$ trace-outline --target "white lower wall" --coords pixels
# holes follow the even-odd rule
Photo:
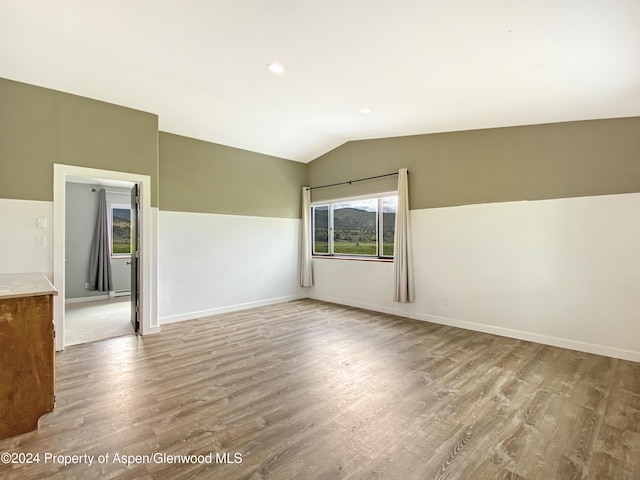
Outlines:
[[[6,199],[0,199],[0,274],[17,273],[43,272],[52,280],[53,262],[53,202]],[[37,227],[37,218],[45,218],[47,226],[42,229]],[[44,238],[44,246],[38,244],[39,239]]]
[[[311,297],[405,316],[631,360],[640,361],[640,193],[525,202],[510,202],[412,211],[416,302],[408,305],[392,303],[393,265],[388,263],[314,259],[315,286],[308,291]]]
[[[298,286],[298,260],[300,219],[291,219],[159,211],[159,314],[161,323],[191,319],[222,312],[298,298],[301,292]]]
[[[392,303],[393,264],[385,263],[314,259],[315,287],[299,290],[297,259],[300,220],[168,212],[158,212],[158,276],[151,279],[158,282],[158,314],[163,323],[306,296],[472,329],[631,360],[640,361],[640,193],[580,198],[477,205],[412,211],[417,301],[408,305]],[[0,273],[45,272],[51,279],[53,262],[52,243],[53,202],[0,199]],[[47,218],[47,229],[37,229],[36,218]],[[39,236],[46,236],[46,246],[37,246]]]

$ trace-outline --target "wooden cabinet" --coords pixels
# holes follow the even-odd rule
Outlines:
[[[14,274],[0,276],[0,439],[35,430],[38,426],[38,419],[44,414],[52,411],[54,406],[54,387],[55,351],[53,313],[53,296],[57,293],[55,289],[43,274]]]

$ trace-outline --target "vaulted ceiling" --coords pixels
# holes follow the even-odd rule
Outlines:
[[[160,130],[293,160],[307,162],[350,140],[494,127],[640,115],[640,0],[448,0],[183,0],[0,0],[0,77],[51,88],[158,114]],[[286,68],[283,74],[272,74],[266,66],[276,61]]]

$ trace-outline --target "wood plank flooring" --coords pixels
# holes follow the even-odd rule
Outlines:
[[[39,430],[0,442],[0,452],[39,454],[39,464],[0,464],[0,479],[60,478],[69,479],[373,479],[476,479],[640,479],[640,364],[309,300],[303,300],[164,326],[160,335],[144,337],[131,336],[74,346],[57,355],[57,409],[41,418]],[[63,466],[55,455],[87,455],[76,459],[82,463]],[[178,455],[194,455],[190,463],[166,463]],[[131,460],[131,466],[113,460]]]

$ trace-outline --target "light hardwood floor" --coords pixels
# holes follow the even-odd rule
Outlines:
[[[304,300],[163,326],[160,335],[144,337],[129,336],[70,347],[57,356],[57,403],[54,412],[41,418],[39,430],[0,442],[0,452],[40,454],[40,464],[0,465],[1,479],[53,478],[178,479],[448,479],[640,479],[640,364],[309,300]],[[154,463],[162,458],[142,458],[128,466],[113,462],[115,455],[154,455],[212,455],[212,463],[179,464]],[[93,466],[44,463],[45,454],[94,456]],[[216,454],[231,459],[242,463],[216,463]],[[99,456],[108,454],[106,463],[98,464]]]

